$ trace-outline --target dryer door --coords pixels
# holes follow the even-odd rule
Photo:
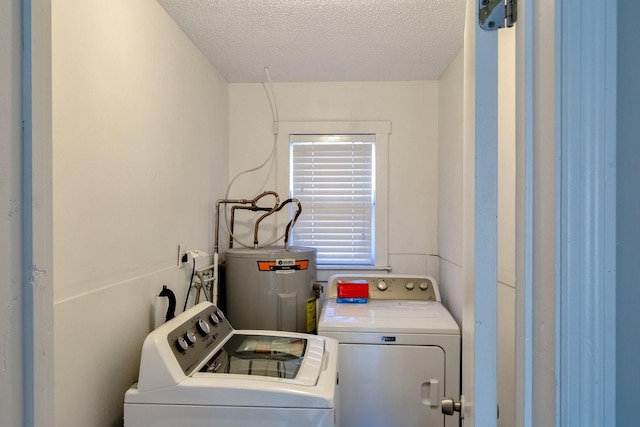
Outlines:
[[[440,427],[444,425],[444,417],[440,409],[440,400],[444,396],[445,372],[445,353],[440,347],[430,346],[339,344],[340,421],[342,425],[352,427],[390,426],[403,427],[428,426]]]

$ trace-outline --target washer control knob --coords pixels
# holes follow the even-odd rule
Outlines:
[[[184,336],[184,338],[188,344],[189,345],[191,346],[195,344],[197,339],[196,336],[193,332],[194,331],[187,331]]]
[[[217,309],[216,312],[217,315],[221,320],[225,318],[223,312],[219,309]]]
[[[380,280],[377,285],[377,287],[380,291],[384,291],[388,289],[388,285],[384,280]]]
[[[200,334],[200,335],[205,336],[209,334],[210,332],[210,328],[207,322],[202,319],[199,319],[197,323],[197,329]]]
[[[423,291],[428,289],[429,285],[429,283],[427,282],[421,282],[419,286],[420,289],[423,290]]]
[[[179,352],[180,351],[182,353],[186,352],[189,346],[186,340],[182,337],[178,337],[176,340],[175,345]]]
[[[213,313],[211,313],[209,317],[213,325],[217,325],[220,321],[217,315]]]
[[[405,286],[407,290],[413,290],[415,286],[416,285],[412,282],[407,282]]]

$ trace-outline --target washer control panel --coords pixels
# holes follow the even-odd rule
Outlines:
[[[337,285],[339,281],[343,282],[347,282],[355,280],[368,282],[369,291],[368,299],[408,300],[431,301],[440,301],[440,295],[438,285],[434,278],[429,276],[387,275],[369,275],[346,274],[330,276],[328,283],[329,298],[337,298]]]
[[[216,346],[224,342],[226,337],[232,333],[233,329],[225,317],[223,312],[213,305],[210,305],[194,315],[171,331],[167,336],[167,340],[174,356],[185,374],[188,375],[193,372],[202,361],[209,356]]]

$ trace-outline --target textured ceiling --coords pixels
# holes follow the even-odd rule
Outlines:
[[[261,82],[266,80],[265,66],[269,68],[269,73],[273,82],[374,81],[404,81],[437,79],[463,46],[464,13],[466,0],[156,0],[202,51],[229,82]]]

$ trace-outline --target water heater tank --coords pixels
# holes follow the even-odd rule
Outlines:
[[[313,286],[316,282],[316,264],[317,252],[315,248],[303,247],[291,247],[287,248],[274,246],[260,249],[234,248],[226,251],[226,281],[225,289],[226,316],[235,329],[260,329],[312,333],[316,330],[316,304]]]

